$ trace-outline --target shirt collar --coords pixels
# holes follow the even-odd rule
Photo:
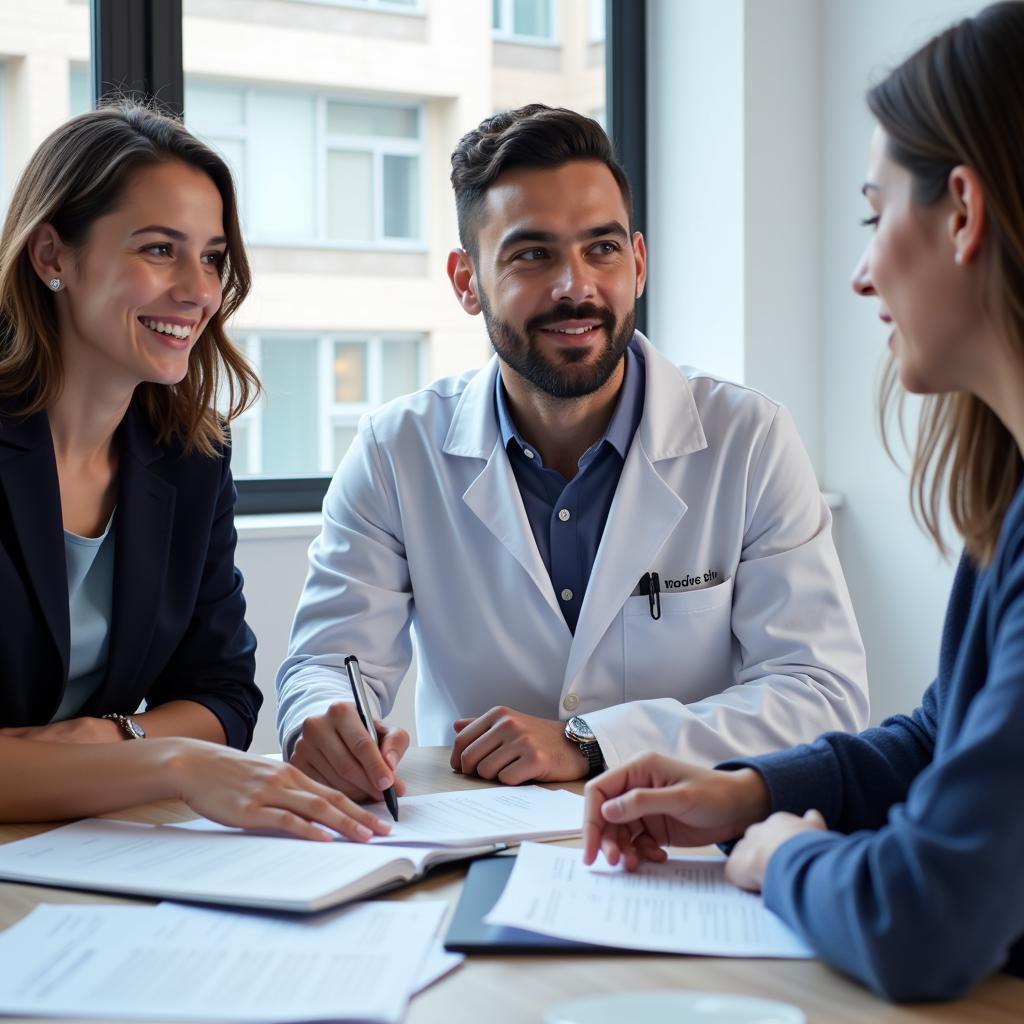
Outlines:
[[[621,457],[625,458],[642,415],[644,400],[644,359],[636,334],[625,350],[624,378],[615,409],[603,435],[595,444],[591,446],[580,460],[581,464],[599,450],[606,441],[614,447]],[[495,385],[495,407],[503,445],[507,450],[513,439],[520,449],[535,450],[521,436],[513,420],[499,367]]]

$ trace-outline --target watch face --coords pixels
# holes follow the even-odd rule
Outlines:
[[[574,716],[568,720],[566,727],[566,732],[575,740],[582,743],[593,741],[595,739],[595,735],[586,721],[582,717]]]

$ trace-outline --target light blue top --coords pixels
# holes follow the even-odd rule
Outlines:
[[[60,705],[52,720],[60,721],[75,717],[88,699],[102,683],[107,666],[111,617],[115,537],[113,514],[102,535],[95,538],[83,537],[65,530],[64,538],[68,585],[70,633],[69,673],[67,685]]]

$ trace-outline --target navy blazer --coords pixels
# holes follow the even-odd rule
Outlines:
[[[229,745],[244,749],[250,744],[262,696],[254,682],[256,638],[245,622],[242,578],[235,566],[234,491],[228,458],[183,453],[179,444],[158,445],[146,418],[133,400],[115,438],[120,450],[111,630],[107,670],[103,682],[79,712],[83,716],[134,712],[144,699],[149,709],[173,700],[192,700],[208,708],[222,722]],[[9,404],[0,403],[0,727],[48,724],[60,704],[67,680],[70,639],[67,575],[58,477],[47,413],[14,417]]]

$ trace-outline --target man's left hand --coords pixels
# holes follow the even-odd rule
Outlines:
[[[114,720],[91,717],[79,717],[40,726],[0,728],[0,736],[48,742],[73,743],[111,743],[125,740],[126,736],[120,725]]]
[[[563,722],[537,718],[499,705],[475,719],[459,719],[454,724],[456,735],[450,760],[451,768],[464,774],[475,774],[486,779],[495,779],[504,784],[515,785],[531,781],[547,782],[568,781],[587,777],[589,764],[577,745],[565,739]]]
[[[827,827],[821,814],[812,808],[801,817],[787,812],[776,812],[763,821],[749,827],[740,841],[735,845],[727,862],[725,874],[727,879],[741,888],[756,892],[761,890],[769,860],[778,848],[789,839],[804,832],[816,830],[826,831]]]

